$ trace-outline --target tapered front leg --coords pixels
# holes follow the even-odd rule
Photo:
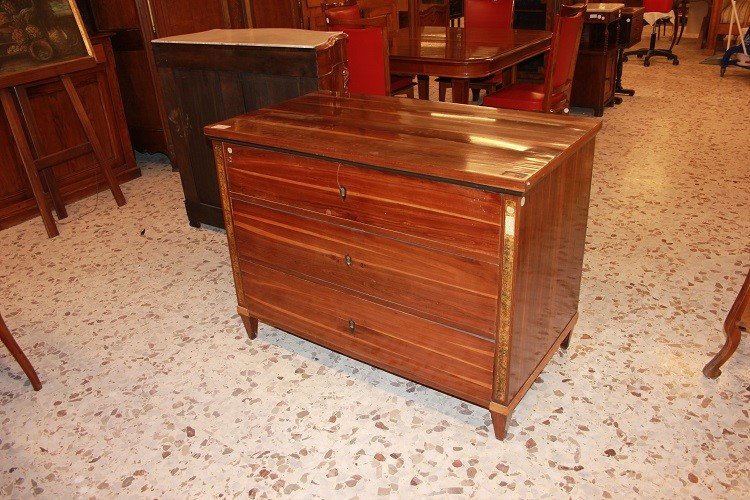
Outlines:
[[[251,317],[241,316],[244,325],[247,332],[248,336],[251,340],[257,338],[258,328],[258,319]]]
[[[572,334],[572,330],[565,338],[562,342],[561,341],[560,347],[565,350],[568,349],[570,342]]]
[[[507,427],[510,415],[495,411],[490,410],[494,433],[497,440],[502,440],[506,437],[507,431]]]

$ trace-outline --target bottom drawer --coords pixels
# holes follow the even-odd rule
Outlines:
[[[329,348],[396,374],[477,404],[486,405],[490,400],[491,395],[494,343],[451,328],[397,311],[255,263],[243,262],[241,266],[244,290],[248,291],[248,309],[251,315],[264,322]]]

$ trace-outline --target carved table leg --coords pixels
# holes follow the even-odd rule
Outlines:
[[[256,318],[241,316],[244,325],[248,335],[251,340],[257,338],[258,328],[258,319]]]
[[[5,324],[1,316],[0,317],[0,338],[22,369],[29,379],[34,390],[38,391],[43,387],[33,367],[26,356],[18,345]]]

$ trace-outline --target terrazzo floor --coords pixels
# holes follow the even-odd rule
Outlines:
[[[625,84],[637,88],[638,95],[607,111],[597,145],[579,320],[569,351],[555,356],[516,411],[505,442],[494,440],[488,412],[262,325],[257,341],[249,341],[237,315],[225,236],[219,230],[190,228],[184,214],[178,175],[158,156],[138,156],[144,176],[123,186],[129,204],[118,210],[107,192],[74,204],[59,237],[48,241],[39,218],[0,232],[0,310],[42,379],[44,389],[36,393],[5,349],[0,349],[0,496],[14,498],[126,497],[133,498],[237,497],[348,498],[448,496],[482,498],[747,498],[750,492],[750,342],[744,341],[717,381],[703,378],[701,369],[723,342],[721,325],[750,264],[750,169],[747,152],[750,72],[731,68],[723,80],[689,41],[679,45],[680,66],[656,59],[649,69],[630,61],[625,68]]]

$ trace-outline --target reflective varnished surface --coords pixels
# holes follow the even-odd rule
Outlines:
[[[391,42],[390,51],[390,69],[395,72],[410,71],[418,73],[449,77],[474,77],[486,75],[498,70],[509,67],[529,57],[546,52],[550,47],[551,33],[547,31],[502,29],[493,30],[458,28],[424,27],[415,33],[406,28],[399,30]]]
[[[310,94],[227,120],[205,129],[209,137],[313,154],[325,153],[328,157],[361,164],[398,170],[496,189],[522,192],[530,188],[569,154],[571,146],[583,143],[592,137],[602,126],[598,120],[403,99],[319,92]]]

